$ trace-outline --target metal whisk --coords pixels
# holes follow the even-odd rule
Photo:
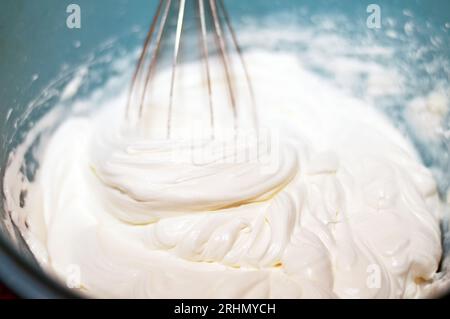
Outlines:
[[[210,63],[212,49],[208,44],[207,37],[210,33],[214,35],[215,43],[214,50],[223,62],[223,66],[229,98],[229,104],[232,110],[234,127],[235,132],[238,128],[238,116],[236,94],[233,83],[230,53],[230,48],[236,52],[245,75],[251,100],[254,126],[257,131],[257,119],[254,94],[248,70],[244,61],[243,54],[223,0],[160,0],[145,40],[131,83],[127,104],[127,117],[133,108],[137,108],[137,119],[140,119],[147,101],[147,92],[155,72],[161,50],[161,44],[167,31],[168,20],[172,18],[171,14],[176,15],[176,27],[171,68],[170,94],[168,103],[167,138],[171,139],[173,102],[177,68],[179,61],[179,56],[181,48],[183,28],[186,21],[185,14],[187,2],[196,6],[196,20],[198,17],[198,31],[200,35],[200,51],[205,68],[209,106],[209,118],[211,129],[211,138],[214,138],[214,130],[215,124],[212,91],[213,84]],[[228,42],[226,35],[227,29],[229,35]]]

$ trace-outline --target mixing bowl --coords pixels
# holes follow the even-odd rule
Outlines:
[[[450,2],[446,0],[378,0],[374,1],[350,0],[282,0],[236,1],[227,0],[226,3],[245,50],[260,47],[270,50],[288,50],[297,54],[312,71],[352,94],[369,101],[387,115],[392,121],[415,145],[424,163],[434,173],[442,199],[447,200],[450,183],[449,133],[450,119],[449,105],[450,85]],[[136,50],[141,44],[158,2],[147,0],[77,0],[71,1],[49,0],[34,1],[20,0],[2,0],[0,6],[0,108],[3,116],[0,120],[0,161],[3,191],[3,178],[9,155],[21,142],[42,116],[57,106],[70,108],[73,101],[86,96],[106,83],[107,79],[123,72],[130,72],[129,68],[111,67],[113,61],[130,56],[136,60]],[[0,279],[22,297],[77,297],[76,293],[43,272],[11,219],[12,212],[4,210],[4,193],[0,210]],[[443,98],[443,108],[428,116],[425,121],[435,121],[433,137],[419,133],[416,125],[422,125],[420,103],[437,95]],[[72,28],[67,20],[73,12],[68,6],[73,3],[80,8],[80,26]],[[447,221],[442,224],[444,256],[448,256],[450,243]],[[31,181],[39,165],[26,157],[26,175]],[[83,82],[74,84],[73,79],[78,77],[82,69],[89,69],[89,76],[85,76]],[[270,38],[260,30],[284,30],[271,33]],[[66,91],[70,84],[73,92]]]

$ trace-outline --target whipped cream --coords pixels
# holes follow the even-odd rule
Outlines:
[[[180,66],[174,109],[174,138],[169,141],[164,138],[167,119],[167,73],[159,74],[151,94],[152,100],[139,124],[125,122],[126,85],[122,92],[104,99],[100,105],[87,101],[95,111],[67,118],[50,136],[39,158],[40,166],[34,181],[25,185],[17,180],[17,165],[9,166],[5,179],[5,190],[9,210],[18,212],[16,223],[26,222],[29,228],[21,227],[24,235],[44,269],[66,281],[70,270],[77,266],[81,291],[95,297],[191,298],[410,298],[427,296],[437,272],[442,253],[439,223],[442,213],[442,207],[432,175],[421,163],[413,147],[391,123],[371,105],[351,97],[307,71],[294,55],[256,51],[246,55],[257,100],[260,135],[256,142],[243,132],[244,142],[238,142],[229,129],[233,122],[223,79],[215,78],[216,141],[202,138],[210,133],[204,83],[199,62]],[[237,74],[235,82],[239,103],[239,128],[252,132],[245,76]],[[27,199],[21,208],[18,189],[27,189]],[[18,152],[12,163],[22,160]],[[212,61],[211,65],[220,67],[220,62]]]

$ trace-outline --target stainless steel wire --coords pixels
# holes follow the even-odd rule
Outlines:
[[[138,108],[138,119],[141,119],[148,97],[148,90],[155,72],[164,36],[166,32],[168,20],[171,14],[176,14],[176,26],[173,50],[167,123],[167,138],[171,138],[172,130],[174,91],[180,52],[182,45],[183,29],[186,17],[185,18],[186,4],[196,2],[199,23],[200,49],[205,68],[209,109],[209,121],[211,132],[211,138],[214,139],[215,115],[213,97],[213,84],[210,65],[211,53],[208,43],[208,35],[212,33],[216,44],[215,50],[222,61],[225,75],[229,101],[233,116],[234,130],[238,130],[238,115],[236,95],[233,81],[230,55],[226,33],[229,33],[234,52],[239,56],[239,60],[245,76],[251,100],[254,126],[257,130],[258,124],[255,97],[248,69],[245,63],[242,50],[238,42],[236,33],[232,25],[230,16],[227,11],[223,0],[200,0],[189,2],[192,0],[160,0],[146,36],[130,86],[126,108],[128,117],[133,108]],[[133,102],[133,96],[138,96],[138,103]],[[208,21],[211,21],[211,25],[208,29]]]

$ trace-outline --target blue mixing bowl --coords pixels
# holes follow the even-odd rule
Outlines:
[[[134,52],[141,45],[150,21],[156,9],[157,1],[147,0],[42,0],[38,1],[20,0],[1,0],[0,5],[0,109],[3,115],[0,119],[0,156],[1,176],[3,176],[9,153],[21,142],[26,134],[42,116],[60,102],[62,90],[81,66],[88,66],[96,76],[86,80],[73,99],[85,96],[105,83],[107,79],[119,71],[109,68],[110,59],[120,58]],[[369,62],[373,60],[400,71],[405,79],[405,86],[401,91],[380,96],[377,100],[377,106],[413,141],[425,164],[434,172],[443,200],[447,196],[450,184],[449,135],[444,133],[441,140],[430,143],[420,138],[409,124],[404,113],[404,103],[417,95],[425,95],[434,90],[437,84],[442,88],[450,88],[450,0],[266,0],[250,1],[224,0],[237,30],[251,26],[256,30],[271,24],[315,30],[319,34],[335,34],[352,42],[357,46],[380,47],[391,51],[389,58],[373,52],[347,52],[346,54],[358,54],[358,59]],[[74,293],[50,277],[41,270],[16,227],[11,224],[10,213],[4,209],[2,195],[0,209],[0,279],[22,297],[77,297]],[[253,44],[272,50],[288,50],[299,53],[299,58],[308,48],[308,44],[300,41],[286,41],[275,36],[264,43]],[[78,5],[81,10],[81,28],[69,28],[67,24],[68,6],[73,3]],[[380,26],[367,23],[374,9],[369,4],[376,4],[380,10]],[[311,70],[324,77],[333,78],[333,74],[311,62]],[[444,220],[442,227],[446,256],[449,249],[448,225]],[[365,96],[367,88],[355,86],[348,89],[356,95]],[[450,114],[441,128],[448,131],[450,125]],[[331,46],[327,54],[335,54]],[[365,74],[360,74],[362,84]],[[252,48],[244,43],[244,49]],[[34,172],[29,171],[30,179]]]

